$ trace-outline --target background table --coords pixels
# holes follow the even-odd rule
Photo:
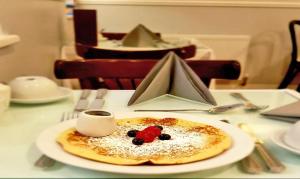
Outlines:
[[[173,48],[183,47],[191,44],[196,45],[196,53],[194,57],[188,59],[191,60],[199,60],[203,59],[207,60],[211,59],[215,59],[215,54],[213,49],[202,43],[198,40],[194,38],[171,38],[166,41],[174,45],[172,45],[166,44],[166,46],[154,47],[125,47],[121,45],[121,41],[119,40],[110,40],[102,39],[102,41],[100,37],[100,40],[98,40],[98,44],[97,48],[103,49],[116,50],[133,51],[146,50],[151,51]]]
[[[53,103],[36,105],[28,105],[12,104],[10,108],[0,116],[0,139],[1,143],[0,152],[0,177],[31,177],[29,178],[38,177],[40,178],[45,177],[51,178],[56,177],[65,177],[72,178],[79,177],[83,178],[92,177],[134,177],[131,175],[122,175],[89,170],[66,165],[57,162],[53,168],[45,169],[38,168],[34,166],[34,162],[39,158],[41,154],[35,146],[35,140],[42,131],[50,126],[57,124],[63,112],[72,110],[79,96],[79,91],[74,91],[74,97],[69,99]],[[294,154],[279,147],[271,142],[269,138],[272,133],[279,129],[286,129],[292,125],[291,123],[267,119],[259,115],[257,112],[253,113],[246,112],[241,109],[237,109],[223,114],[212,115],[201,112],[190,112],[189,114],[212,120],[228,119],[231,123],[236,124],[240,122],[246,122],[251,126],[260,137],[264,139],[268,148],[286,165],[287,169],[282,174],[274,174],[266,172],[258,175],[251,175],[242,172],[238,164],[234,164],[220,168],[210,170],[184,174],[158,176],[156,177],[181,178],[188,178],[192,177],[199,178],[205,177],[220,178],[300,178],[300,159],[299,155]],[[137,105],[131,107],[127,107],[127,103],[133,92],[126,90],[117,90],[115,91],[109,91],[105,98],[106,102],[103,109],[118,112],[128,112],[134,109],[157,108],[207,108],[210,106],[194,102],[181,100],[171,97],[163,97]],[[266,104],[270,105],[269,109],[290,103],[300,99],[300,94],[294,91],[288,90],[236,90],[242,92],[250,99],[257,104]],[[219,105],[234,103],[238,101],[229,95],[230,90],[211,90]],[[91,101],[95,96],[95,92],[89,98]]]

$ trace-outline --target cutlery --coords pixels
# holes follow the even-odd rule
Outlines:
[[[244,171],[251,174],[259,174],[263,171],[263,167],[257,160],[254,152],[252,152],[252,153],[240,161],[240,163]]]
[[[45,155],[42,155],[35,163],[34,165],[41,168],[47,168],[51,167],[55,164],[55,160]],[[66,121],[75,117],[75,113],[71,112],[73,113],[66,113],[64,112],[61,117],[60,122]]]
[[[272,154],[268,150],[264,145],[264,142],[254,134],[252,130],[247,124],[243,123],[239,123],[238,125],[242,130],[246,132],[252,137],[255,142],[255,148],[258,152],[261,157],[266,164],[270,171],[274,173],[278,173],[282,172],[285,168],[285,166]]]
[[[104,101],[103,97],[106,95],[107,91],[107,89],[98,89],[97,92],[96,96],[94,100],[89,107],[89,109],[99,109],[103,106],[105,101]]]
[[[236,92],[234,93],[230,93],[231,95],[232,96],[236,98],[244,101],[245,102],[244,106],[245,104],[245,109],[249,111],[253,111],[265,109],[270,106],[266,105],[258,106],[254,104],[240,93],[236,93]]]
[[[193,111],[201,111],[211,113],[219,113],[226,112],[226,111],[234,109],[245,105],[241,103],[236,103],[238,104],[233,104],[221,106],[213,107],[209,109],[138,109],[133,111],[138,112],[176,112]]]
[[[74,109],[74,111],[79,112],[80,112],[88,108],[88,99],[87,99],[91,92],[91,90],[83,90],[81,94],[80,98],[77,103]]]
[[[86,109],[87,109],[88,105],[88,101],[87,99],[91,92],[91,90],[83,90],[80,96],[80,98],[77,103],[75,107],[73,112],[69,113],[63,113],[63,114],[60,121],[61,122],[78,117],[79,113],[80,112]],[[42,155],[35,163],[34,165],[38,167],[44,168],[48,168],[53,166],[55,164],[55,160],[54,160],[50,158],[45,155]]]
[[[46,156],[47,155],[42,155],[35,163],[34,165],[38,167],[45,168],[51,167],[54,166],[55,163],[55,159],[54,161],[53,159]]]
[[[240,165],[241,164],[243,170],[248,173],[253,174],[258,174],[262,172],[263,168],[263,167],[257,160],[253,151],[252,153],[240,161]],[[227,120],[220,120],[227,123],[231,123]]]

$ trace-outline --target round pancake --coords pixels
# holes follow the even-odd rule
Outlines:
[[[82,135],[73,128],[66,130],[58,136],[57,141],[63,148],[67,152],[87,159],[114,164],[123,165],[136,165],[146,163],[158,164],[162,165],[171,164],[179,164],[192,162],[206,159],[217,155],[230,148],[232,142],[230,136],[223,131],[212,126],[196,122],[174,118],[161,118],[163,119],[149,118],[134,118],[117,120],[117,130],[112,134],[108,136],[95,138]],[[163,127],[162,133],[166,133],[171,135],[171,140],[162,140],[156,139],[150,143],[145,143],[139,146],[132,144],[132,138],[127,136],[127,132],[134,129],[141,130],[152,125],[159,125]]]

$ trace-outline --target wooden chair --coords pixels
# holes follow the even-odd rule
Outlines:
[[[104,87],[110,89],[135,89],[142,80],[148,73],[157,62],[157,60],[143,60],[121,59],[123,60],[115,59],[110,59],[100,60],[94,59],[96,60],[78,61],[72,61],[56,60],[54,68],[55,70],[55,75],[57,79],[65,79],[78,78],[80,82],[82,88],[91,89],[96,89]],[[239,62],[232,60],[200,60],[194,61],[187,61],[187,63],[203,81],[207,86],[208,86],[212,78],[219,79],[238,79],[240,72],[240,66]],[[101,77],[104,81],[95,80],[95,77]]]
[[[75,9],[73,10],[74,16],[74,24],[75,42],[87,45],[95,46],[98,44],[97,15],[97,11],[92,9]],[[128,33],[110,32],[101,32],[102,36],[107,38],[109,40],[120,40]],[[156,35],[160,37],[162,35],[159,33],[155,33]]]
[[[107,38],[109,40],[122,40],[122,39],[127,33],[111,32],[101,32],[102,36]],[[159,33],[154,33],[158,36],[161,37],[161,34]]]
[[[95,46],[98,44],[98,40],[97,21],[97,14],[96,10],[86,9],[74,9],[73,14],[74,12],[74,24],[75,42],[78,43],[79,43],[87,45]]]
[[[280,89],[285,88],[287,88],[290,83],[295,79],[296,79],[297,75],[299,76],[300,68],[300,61],[296,60],[298,59],[298,51],[297,38],[295,30],[295,26],[298,25],[300,25],[300,20],[294,20],[289,23],[289,28],[292,46],[291,59],[291,61],[286,74],[282,81],[281,82],[278,88]],[[297,91],[299,91],[300,93],[300,81],[297,81],[296,84],[298,84]]]
[[[164,57],[168,52],[172,51],[176,53],[179,56],[184,59],[190,58],[195,56],[196,52],[196,46],[194,45],[188,45],[183,47],[168,49],[164,49],[152,51],[147,50],[143,51],[131,51],[119,50],[101,49],[91,46],[77,43],[76,46],[76,50],[77,54],[85,59],[160,59]]]
[[[100,49],[96,47],[98,44],[97,15],[97,11],[89,9],[74,9],[74,29],[75,35],[76,51],[78,55],[85,59],[116,59],[114,58],[123,59],[159,59],[166,55],[169,51],[173,51],[182,58],[189,58],[195,56],[196,52],[196,46],[192,45],[188,45],[184,47],[180,48],[176,48],[163,50],[147,51],[127,51]],[[101,32],[103,36],[108,38],[110,40],[121,40],[127,33],[102,32]],[[155,35],[161,36],[160,32]]]

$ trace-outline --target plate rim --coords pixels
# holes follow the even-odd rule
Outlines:
[[[125,166],[106,163],[98,162],[83,158],[70,154],[66,152],[57,144],[55,140],[58,134],[59,133],[75,125],[76,119],[73,119],[57,124],[46,129],[39,135],[36,141],[36,145],[41,152],[49,157],[66,164],[86,169],[105,172],[121,174],[155,175],[176,174],[193,172],[205,170],[222,167],[236,162],[240,160],[248,155],[253,151],[254,147],[254,142],[247,134],[242,131],[237,127],[230,124],[227,124],[218,120],[201,118],[202,119],[198,122],[205,123],[203,120],[207,120],[206,124],[213,125],[220,128],[226,132],[230,135],[233,141],[233,145],[230,149],[219,155],[208,159],[190,163],[173,165],[165,165],[163,166],[159,165],[147,166],[143,165],[131,166]],[[128,112],[124,113],[120,113],[117,115],[115,115],[117,119],[119,114],[121,116],[127,116],[121,118],[144,117],[163,117],[174,117],[181,118],[186,120],[197,121],[198,117],[187,114],[173,113],[166,113],[162,112],[158,113],[139,113]],[[218,165],[213,166],[204,166],[203,163],[212,163],[219,158],[224,158],[224,155],[232,161],[218,162]],[[64,156],[63,158],[58,158],[53,149],[50,150],[49,146],[57,148],[58,152]],[[81,161],[81,164],[77,164],[73,161],[68,161],[68,158]],[[236,145],[236,141],[243,142],[243,145]],[[51,138],[51,135],[54,135],[53,131],[57,131],[56,136]],[[238,131],[239,135],[234,136],[229,133],[236,133]],[[51,142],[45,142],[45,139],[51,139]],[[243,153],[240,153],[240,148],[244,148]],[[232,156],[234,151],[237,152],[238,149],[239,154],[234,153],[234,156]],[[82,165],[82,163],[86,164],[88,165]],[[247,148],[243,147],[247,145]],[[200,162],[200,167],[198,166]],[[213,124],[217,123],[217,125]],[[228,155],[232,157],[228,157]]]
[[[28,99],[11,98],[10,101],[10,102],[18,104],[37,104],[48,103],[61,100],[66,98],[72,95],[72,90],[68,88],[64,87],[58,87],[58,91],[59,90],[61,94],[60,94],[56,96],[44,98]]]
[[[286,132],[286,130],[280,129],[282,130],[277,130],[273,132],[270,138],[271,138],[272,142],[276,144],[278,146],[286,150],[296,154],[300,155],[300,150],[298,150],[288,145],[284,142],[282,138],[283,136]]]

